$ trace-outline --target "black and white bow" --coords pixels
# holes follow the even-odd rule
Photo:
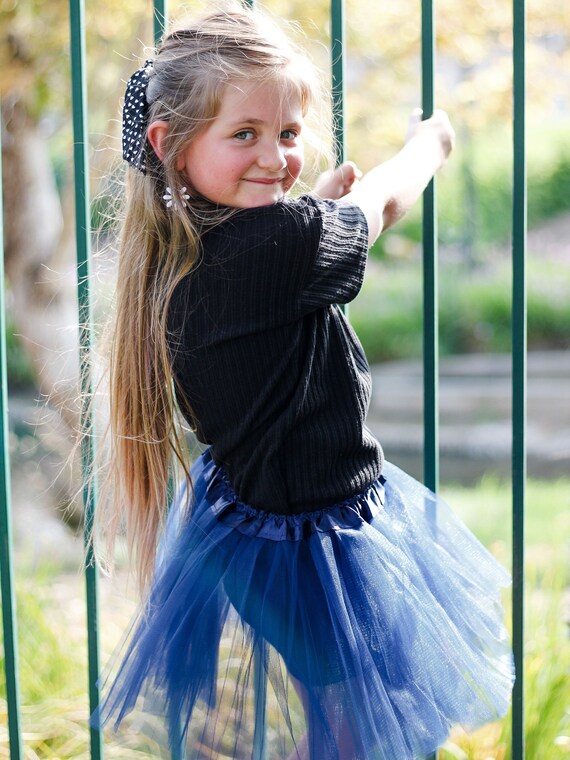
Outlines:
[[[147,119],[149,105],[147,101],[147,90],[150,77],[153,67],[153,60],[147,60],[142,67],[131,76],[127,84],[123,108],[122,131],[122,148],[123,158],[133,167],[146,174],[146,153],[145,148]]]

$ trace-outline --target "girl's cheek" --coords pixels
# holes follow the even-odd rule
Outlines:
[[[291,171],[289,175],[283,183],[283,188],[285,192],[287,192],[292,189],[296,182],[297,182],[298,178],[300,172],[293,174]]]
[[[302,171],[304,163],[304,158],[303,153],[301,150],[300,152],[290,156],[288,162],[288,171],[289,177],[287,181],[287,190],[289,190],[295,183],[299,177]]]

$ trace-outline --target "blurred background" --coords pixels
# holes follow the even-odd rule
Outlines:
[[[82,552],[78,466],[72,451],[78,419],[76,290],[68,4],[62,0],[0,0],[0,74],[13,506],[26,758],[88,758],[88,746]],[[510,565],[510,363],[511,325],[512,75],[511,4],[505,0],[438,0],[436,105],[448,111],[457,133],[457,148],[438,180],[440,256],[441,454],[442,492],[480,538],[506,565]],[[570,758],[569,612],[570,432],[570,5],[564,0],[531,0],[528,4],[528,217],[529,469],[527,531],[527,752],[530,760]],[[371,254],[363,291],[350,308],[351,320],[367,351],[375,383],[369,423],[392,460],[422,478],[422,339],[421,204],[405,220],[379,239]],[[379,3],[375,0],[347,0],[347,155],[364,171],[390,156],[403,144],[409,112],[421,101],[420,2]],[[109,308],[113,279],[113,244],[124,169],[120,160],[120,105],[126,80],[152,50],[152,6],[148,0],[102,0],[87,3],[88,93],[96,323],[101,324]],[[295,20],[305,36],[301,41],[329,81],[329,4],[321,0],[267,0],[263,5],[280,18]],[[134,607],[134,585],[128,586],[121,556],[117,579],[103,581],[102,639],[105,653],[112,651]],[[459,732],[441,752],[441,758],[505,759],[511,756],[507,719],[470,737]],[[109,742],[108,757],[158,756],[134,736]],[[170,3],[169,12],[177,18],[208,3]],[[4,718],[0,720],[0,758],[9,756]],[[5,712],[3,670],[0,676],[0,713]]]

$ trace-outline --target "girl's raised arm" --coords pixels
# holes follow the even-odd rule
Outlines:
[[[393,158],[369,171],[347,194],[339,199],[359,205],[366,217],[369,229],[369,245],[375,242],[380,233],[398,221],[411,207],[419,197],[433,176],[444,163],[453,147],[455,135],[449,119],[444,111],[436,110],[431,118],[421,121],[422,109],[416,109],[410,119],[405,145]],[[319,195],[319,183],[315,189]]]

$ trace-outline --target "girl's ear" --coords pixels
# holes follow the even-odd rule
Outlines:
[[[161,162],[162,160],[163,162],[165,153],[164,146],[164,141],[169,127],[169,123],[158,119],[150,124],[147,131],[147,137],[155,153]]]

